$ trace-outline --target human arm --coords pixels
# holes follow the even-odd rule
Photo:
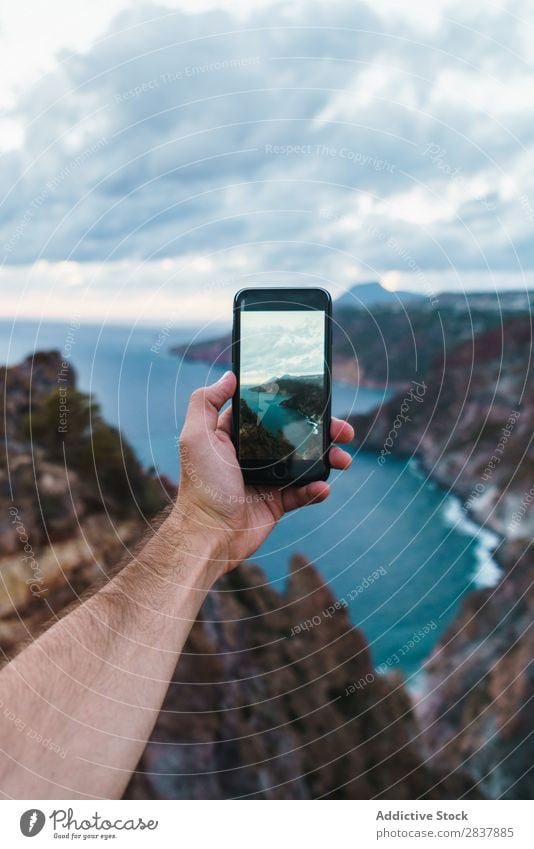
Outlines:
[[[220,382],[193,394],[181,440],[182,476],[177,502],[151,538],[114,578],[93,596],[63,617],[0,671],[0,698],[10,713],[0,712],[0,789],[7,798],[117,798],[122,795],[150,735],[180,653],[206,593],[220,575],[254,552],[284,512],[328,496],[328,485],[323,482],[290,489],[245,488],[230,438],[228,413],[218,412],[235,390],[235,377],[229,373]],[[351,436],[350,427],[335,421],[332,436],[346,442]],[[65,755],[27,737],[26,729],[31,727]],[[331,464],[341,469],[349,462],[341,449],[333,448]]]

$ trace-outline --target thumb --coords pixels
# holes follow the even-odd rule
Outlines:
[[[188,409],[184,428],[193,429],[198,433],[200,429],[214,432],[217,426],[219,410],[234,394],[236,387],[236,377],[232,371],[228,371],[215,383],[195,390],[192,394]]]

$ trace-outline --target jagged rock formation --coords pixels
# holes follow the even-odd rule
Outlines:
[[[419,719],[430,751],[439,753],[440,765],[446,764],[452,773],[460,766],[476,781],[482,793],[490,798],[531,799],[534,791],[533,740],[534,671],[532,626],[534,615],[534,588],[532,584],[532,550],[512,556],[513,564],[495,590],[479,590],[468,595],[459,614],[442,639],[427,664],[426,697],[420,701]]]
[[[408,385],[411,379],[420,380],[437,356],[492,328],[499,328],[503,319],[518,315],[529,316],[533,300],[532,295],[526,292],[503,293],[441,294],[431,297],[398,300],[391,294],[392,303],[375,303],[368,306],[349,296],[343,296],[334,302],[333,351],[333,375],[335,379],[363,387],[375,387],[402,388]],[[177,355],[193,361],[203,361],[229,367],[232,359],[231,338],[229,334],[221,338],[193,344],[177,346],[170,350]]]
[[[25,617],[29,631],[49,615],[48,603],[60,605],[76,597],[67,584],[85,585],[103,573],[107,565],[117,562],[147,526],[148,517],[164,506],[175,491],[169,481],[156,479],[144,471],[120,433],[102,420],[97,405],[77,390],[75,373],[57,352],[38,352],[15,367],[0,369],[0,378],[4,386],[4,415],[0,424],[0,575],[0,645],[6,651],[25,635]]]
[[[530,316],[509,319],[500,326],[483,333],[438,357],[421,379],[420,399],[409,399],[409,393],[401,393],[384,404],[378,412],[353,417],[360,445],[366,449],[395,454],[417,457],[432,478],[459,494],[466,509],[481,523],[485,523],[501,535],[515,539],[531,539],[534,535],[534,511],[528,509],[518,523],[513,518],[534,480],[534,370],[532,360],[533,333]],[[406,400],[408,409],[401,410]]]
[[[316,627],[291,636],[291,629],[333,604],[333,599],[312,567],[296,559],[286,596],[278,596],[255,567],[244,565],[223,580],[209,596],[186,647],[152,737],[128,792],[131,797],[218,798],[251,795],[262,798],[357,797],[413,798],[423,796],[452,798],[476,792],[462,775],[446,780],[438,764],[425,766],[416,720],[400,679],[375,678],[363,634],[351,627],[342,609]],[[53,353],[40,354],[4,372],[7,448],[2,482],[3,522],[0,538],[0,647],[7,654],[86,589],[102,579],[136,541],[146,526],[137,504],[149,512],[163,505],[171,489],[142,471],[127,445],[121,443],[123,470],[116,453],[119,434],[103,422],[96,407],[76,392],[74,372],[66,373],[68,417],[66,433],[58,434],[60,358]],[[88,447],[99,443],[94,468],[87,464]],[[23,561],[24,544],[30,545],[29,560]],[[124,497],[124,486],[132,487],[129,499]],[[111,464],[115,476],[103,474]],[[27,576],[37,584],[32,593]],[[32,557],[40,572],[32,571]],[[17,510],[15,522],[8,510]]]
[[[530,316],[519,316],[473,338],[437,359],[424,377],[425,391],[420,402],[409,402],[405,420],[397,418],[406,399],[403,392],[390,400],[375,414],[353,417],[361,447],[377,450],[387,463],[388,452],[417,457],[428,474],[460,497],[463,511],[497,532],[503,538],[494,555],[505,570],[497,588],[473,592],[465,599],[461,610],[427,663],[426,696],[420,701],[419,714],[430,752],[440,751],[452,770],[462,764],[489,797],[530,798],[534,790],[534,713],[533,708],[534,684],[532,619],[534,606],[532,580],[534,521],[534,379],[532,365],[532,329]]]
[[[479,794],[472,784],[478,780],[487,795],[523,794],[530,790],[530,776],[523,774],[532,751],[525,735],[531,723],[528,707],[533,678],[526,660],[530,647],[527,626],[533,611],[526,566],[513,566],[524,547],[519,538],[508,548],[508,574],[499,589],[470,595],[455,626],[429,662],[429,690],[420,707],[422,726],[398,677],[375,677],[363,634],[350,626],[343,610],[298,634],[295,627],[334,603],[312,566],[295,559],[287,592],[281,597],[268,585],[258,569],[245,564],[224,579],[209,596],[186,647],[152,737],[127,793],[130,797],[219,798],[250,796],[257,798],[455,798]],[[147,525],[137,504],[150,513],[166,502],[171,487],[146,474],[126,447],[126,474],[120,471],[116,453],[118,434],[101,420],[96,408],[77,395],[72,372],[66,385],[73,401],[67,438],[56,437],[58,354],[46,353],[6,371],[5,419],[9,450],[2,470],[0,548],[0,648],[9,651],[114,566]],[[28,564],[23,561],[21,528],[8,514],[14,504],[43,576],[47,600],[28,590]],[[93,467],[87,464],[87,448],[95,438],[100,447]],[[116,470],[114,478],[100,473],[107,462]],[[459,770],[464,759],[471,778]],[[444,757],[434,754],[443,745]]]
[[[367,645],[361,632],[351,627],[343,607],[314,627],[312,618],[335,602],[314,568],[298,555],[293,559],[287,592],[280,596],[266,583],[260,568],[245,563],[221,581],[212,592],[187,643],[151,740],[127,791],[128,798],[256,798],[269,799],[342,798],[458,798],[461,794],[477,797],[478,793],[461,773],[448,780],[439,764],[424,765],[424,752],[413,710],[399,677],[375,677]],[[298,631],[296,626],[307,621],[313,624]]]

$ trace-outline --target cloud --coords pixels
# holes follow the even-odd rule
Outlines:
[[[272,313],[244,311],[241,320],[241,378],[244,384],[250,384],[271,379],[285,374],[298,375],[322,374],[324,366],[323,348],[324,338],[324,315],[319,312],[310,313],[294,311],[284,311]]]
[[[391,3],[279,3],[236,17],[230,4],[198,14],[149,5],[125,9],[114,19],[107,34],[87,49],[64,52],[58,65],[20,97],[15,107],[3,116],[20,143],[0,157],[0,175],[6,191],[1,205],[0,252],[5,267],[46,262],[125,263],[144,269],[140,288],[154,286],[147,264],[175,257],[185,269],[178,290],[187,291],[187,281],[206,280],[198,264],[207,261],[211,279],[246,273],[262,279],[346,286],[355,276],[379,275],[389,270],[418,274],[497,270],[515,275],[534,266],[534,176],[527,165],[532,147],[532,74],[528,66],[532,14],[524,3],[517,6],[516,17],[501,9],[480,15],[481,5],[443,2],[425,20],[394,10]]]

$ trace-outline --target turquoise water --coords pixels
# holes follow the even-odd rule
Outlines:
[[[287,395],[253,391],[248,387],[241,387],[241,396],[246,402],[252,411],[261,415],[261,424],[275,436],[280,430],[288,440],[297,450],[299,454],[305,452],[309,438],[318,432],[317,426],[309,423],[303,418],[301,413],[293,409],[281,406],[281,402],[285,399]]]
[[[327,502],[286,516],[253,559],[262,567],[272,585],[282,590],[287,579],[289,556],[298,551],[313,560],[338,597],[346,599],[352,622],[362,627],[371,645],[374,662],[415,674],[439,635],[454,616],[461,599],[488,566],[487,542],[472,523],[465,523],[451,498],[421,475],[414,463],[390,458],[384,466],[379,466],[374,455],[358,452],[349,472],[331,474],[332,493]],[[78,372],[80,388],[92,394],[101,405],[104,416],[122,429],[143,463],[177,480],[179,471],[176,444],[192,389],[220,376],[222,369],[203,364],[185,363],[167,353],[170,345],[188,341],[197,329],[185,326],[163,334],[158,327],[83,326],[71,330],[64,324],[9,323],[0,321],[0,360],[13,363],[34,350],[57,348],[62,352],[68,339],[70,358]],[[384,400],[384,392],[336,385],[333,392],[333,413],[370,410]],[[415,631],[427,631],[416,642],[412,638]],[[326,620],[321,611],[316,611],[321,624]],[[212,327],[203,336],[217,335]],[[415,644],[402,654],[402,649],[411,642]]]

